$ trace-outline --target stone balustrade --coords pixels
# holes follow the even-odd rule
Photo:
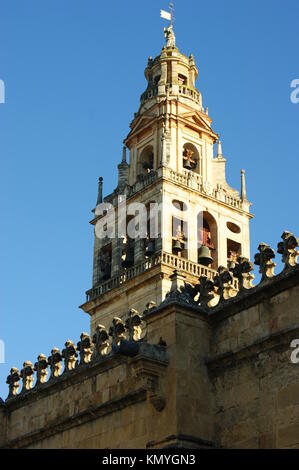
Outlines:
[[[183,96],[189,98],[190,98],[195,101],[199,104],[201,105],[202,103],[201,95],[198,90],[195,89],[186,85],[179,85],[178,90],[178,92],[179,96]],[[159,95],[159,89],[158,85],[154,85],[150,87],[141,95],[140,99],[141,103],[143,103],[148,100]],[[161,95],[165,95],[165,93],[173,94],[173,87],[169,85],[165,85],[167,86],[164,86],[163,93],[161,93]]]
[[[202,176],[192,171],[184,170],[183,174],[177,172],[169,168],[165,167],[163,169],[163,177],[180,185],[196,191],[200,193],[215,199],[224,203],[230,206],[242,210],[242,202],[240,198],[227,193],[219,184],[217,188],[213,188],[209,182],[203,180]]]
[[[158,95],[158,87],[159,86],[155,85],[151,87],[150,87],[141,95],[140,99],[141,103],[145,102],[145,101],[154,97]]]
[[[208,182],[203,180],[202,176],[192,171],[184,170],[183,173],[178,173],[172,169],[167,167],[161,167],[156,171],[152,171],[147,175],[140,175],[139,179],[130,189],[127,197],[130,197],[162,178],[169,180],[187,188],[191,189],[199,193],[212,198],[234,208],[241,210],[248,210],[247,207],[244,209],[241,198],[237,196],[227,193],[220,184],[215,188]]]
[[[201,96],[199,92],[195,89],[187,86],[185,85],[180,85],[179,88],[179,94],[187,97],[192,99],[201,105]]]
[[[204,275],[212,279],[217,273],[216,271],[199,264],[166,252],[160,252],[130,268],[125,270],[120,274],[110,279],[91,289],[86,292],[86,302],[90,301],[104,294],[109,291],[122,285],[126,282],[132,279],[154,267],[163,264],[173,269],[178,269],[197,277]]]

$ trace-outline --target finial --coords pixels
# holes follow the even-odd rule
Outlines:
[[[217,157],[218,159],[222,159],[223,158],[222,151],[222,143],[219,139],[218,141],[217,150]]]
[[[123,146],[122,161],[124,163],[126,163],[126,146]]]
[[[243,168],[241,171],[241,199],[242,201],[246,201],[247,200],[246,189],[245,172],[245,171]]]
[[[101,177],[99,177],[98,184],[98,194],[97,205],[101,204],[103,201],[103,178]]]
[[[285,270],[292,268],[297,265],[297,259],[299,255],[299,251],[297,249],[299,246],[299,239],[290,232],[285,230],[281,237],[283,242],[278,243],[278,253],[282,255],[282,260],[285,264]]]
[[[254,261],[255,265],[259,266],[259,271],[262,276],[261,282],[263,282],[274,276],[274,269],[276,264],[273,260],[275,257],[275,252],[267,243],[261,242],[258,248],[259,253],[255,254]]]

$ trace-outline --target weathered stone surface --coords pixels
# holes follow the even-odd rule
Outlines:
[[[60,375],[62,356],[57,348],[53,349],[49,361],[53,379],[45,381],[47,362],[45,355],[39,357],[34,369],[40,376],[40,382],[32,389],[32,364],[26,361],[21,375],[27,384],[24,392],[16,395],[20,380],[20,372],[13,368],[8,380],[11,393],[5,404],[0,403],[0,446],[16,448],[156,448],[169,446],[243,448],[299,448],[299,383],[298,364],[291,363],[291,341],[299,337],[299,267],[293,267],[252,289],[244,289],[237,297],[221,301],[219,305],[208,310],[201,308],[193,298],[195,292],[192,286],[175,291],[171,302],[147,309],[144,318],[147,324],[146,339],[138,340],[139,332],[134,329],[140,324],[136,311],[131,311],[127,325],[124,319],[116,318],[110,333],[117,352],[107,352],[108,333],[103,325],[99,325],[93,342],[97,357],[91,360],[92,346],[88,334],[82,334],[79,346],[81,364]],[[72,362],[75,358],[73,343],[67,341],[64,359]],[[122,347],[124,342],[136,346],[135,354],[126,354]],[[179,295],[189,298],[188,302],[179,302]]]

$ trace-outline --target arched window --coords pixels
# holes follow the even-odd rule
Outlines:
[[[184,202],[176,200],[171,201],[173,205],[172,226],[172,253],[180,257],[188,258],[188,224],[184,216],[184,212],[186,212],[188,208]]]
[[[127,234],[122,243],[122,267],[127,269],[128,268],[132,267],[134,265],[135,249],[135,239],[130,237],[128,233]],[[129,224],[133,221],[134,217],[135,216],[129,215],[127,215],[126,222],[126,228],[127,232],[128,232],[128,228]]]
[[[153,146],[149,145],[143,149],[139,157],[137,172],[137,175],[145,175],[151,172],[154,168],[154,155]]]
[[[193,171],[200,174],[201,172],[201,166],[200,155],[197,148],[192,144],[190,143],[186,143],[183,147],[183,151],[182,155],[183,161],[183,168],[190,171]]]
[[[188,82],[188,80],[186,76],[182,74],[178,74],[178,79],[179,85],[182,85],[187,86]]]
[[[112,253],[112,244],[110,243],[102,248],[99,253],[98,256],[98,282],[101,282],[110,279],[111,275]]]
[[[208,248],[212,259],[211,266],[213,269],[217,269],[218,265],[218,255],[217,251],[218,239],[218,230],[216,221],[213,216],[209,213],[205,211],[198,214],[197,220],[198,248],[198,261],[200,264],[200,254],[202,253],[201,249],[203,246]]]

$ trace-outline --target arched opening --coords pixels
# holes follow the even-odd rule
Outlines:
[[[218,268],[218,255],[217,251],[218,241],[218,230],[216,221],[213,216],[209,213],[205,211],[198,214],[197,221],[197,234],[198,256],[198,263],[203,265],[203,256],[209,252],[211,259],[210,263],[206,262],[206,264],[211,266],[214,270]],[[209,250],[206,250],[202,247],[205,247]]]
[[[154,201],[150,201],[150,202],[146,204],[147,214],[147,237],[145,241],[145,256],[148,257],[154,255],[157,250],[157,243],[159,227],[159,217],[161,217],[161,214],[159,210],[158,204]]]
[[[186,76],[182,74],[178,74],[178,79],[179,85],[182,85],[187,86],[188,84],[188,80]]]
[[[146,175],[153,171],[154,167],[154,155],[153,146],[149,145],[143,149],[139,157],[138,165],[137,170],[137,175]]]
[[[201,166],[200,155],[197,148],[192,144],[190,143],[186,143],[183,147],[183,151],[182,155],[183,161],[183,168],[187,170],[197,172],[195,173],[201,174]]]
[[[173,200],[172,203],[174,209],[172,217],[172,253],[179,257],[188,259],[188,224],[183,213],[187,211],[187,206],[183,201]]]
[[[110,279],[111,275],[112,255],[112,245],[110,242],[109,244],[103,247],[100,251],[98,257],[98,282],[106,281],[106,280]]]
[[[130,237],[127,233],[125,238],[123,239],[122,248],[122,267],[127,269],[133,266],[134,265],[135,253],[135,239]],[[128,215],[126,219],[126,228],[128,233],[128,225],[134,218],[134,216],[130,215]]]

